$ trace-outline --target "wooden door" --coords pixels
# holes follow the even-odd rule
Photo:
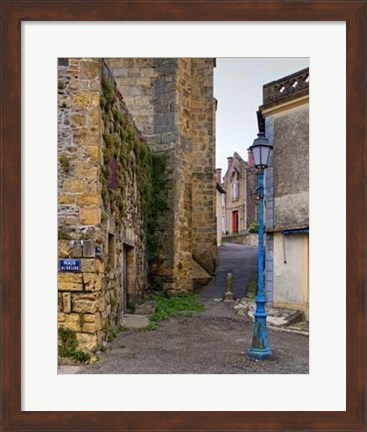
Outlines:
[[[232,232],[233,234],[238,233],[238,211],[236,210],[232,212]]]

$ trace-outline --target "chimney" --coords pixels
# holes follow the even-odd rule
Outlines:
[[[247,159],[249,167],[254,167],[254,161],[252,152],[248,147],[247,152]]]
[[[222,181],[221,174],[222,169],[221,168],[217,168],[215,171],[216,181],[220,186]]]
[[[227,169],[228,168],[229,168],[233,160],[233,157],[227,157],[228,165]]]

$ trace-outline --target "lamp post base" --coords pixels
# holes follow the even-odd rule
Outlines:
[[[255,313],[255,318],[253,338],[251,347],[247,350],[247,357],[252,360],[262,360],[269,359],[272,355],[271,349],[270,349],[267,337],[266,324],[266,313],[260,313]]]
[[[247,352],[247,357],[251,360],[264,360],[268,359],[272,357],[272,353],[270,349],[260,350],[262,349],[256,349],[250,348]]]

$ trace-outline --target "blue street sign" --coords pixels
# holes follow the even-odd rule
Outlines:
[[[59,262],[59,271],[62,272],[80,272],[81,268],[81,263],[80,259],[60,259]]]

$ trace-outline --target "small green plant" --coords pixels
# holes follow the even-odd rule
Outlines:
[[[76,349],[78,345],[75,332],[69,329],[61,328],[58,330],[59,344],[59,357],[68,357],[73,359],[81,363],[85,363],[90,361],[91,357],[89,353]]]
[[[106,102],[105,105],[106,108],[110,106],[115,100],[115,92],[113,86],[113,85],[107,75],[107,74],[104,73],[102,78],[103,96]]]
[[[153,298],[156,304],[156,308],[155,312],[150,319],[150,324],[143,329],[148,330],[157,330],[159,322],[170,317],[177,317],[179,316],[192,317],[193,312],[201,312],[205,310],[205,306],[201,303],[199,295],[195,294],[183,294],[173,297],[168,297],[164,294],[160,293],[153,296]]]
[[[72,353],[76,351],[77,345],[77,341],[75,332],[71,330],[63,328],[58,329],[59,343],[59,355],[62,357],[70,357]]]
[[[159,326],[157,322],[150,322],[148,325],[139,329],[141,331],[153,331],[157,330]]]
[[[115,330],[111,330],[108,335],[107,337],[107,341],[110,342],[112,342],[115,338],[117,336],[117,332],[116,334]]]
[[[123,331],[125,331],[125,328],[121,326],[121,325],[113,329],[111,328],[110,324],[106,324],[103,328],[106,334],[106,338],[108,342],[112,342],[117,336],[117,335]]]
[[[128,301],[127,302],[127,310],[128,312],[133,314],[134,313],[135,313],[136,306],[134,302]]]
[[[117,304],[117,302],[115,298],[113,297],[111,297],[110,303],[113,308],[115,308]]]
[[[254,223],[251,223],[248,229],[248,232],[251,233],[258,233],[258,223],[252,222]]]
[[[102,95],[100,98],[100,106],[103,110],[105,108],[106,104],[106,100],[104,96]]]
[[[60,165],[65,173],[69,173],[70,171],[71,165],[70,167],[70,162],[67,156],[63,155],[60,155],[59,157],[59,161]]]
[[[246,297],[249,302],[251,302],[255,300],[257,292],[257,274],[255,274],[252,279],[249,285],[246,293]]]
[[[123,122],[123,120],[121,112],[118,110],[114,110],[113,112],[113,116],[114,120],[120,124],[124,123]]]
[[[81,351],[77,350],[72,353],[72,358],[73,358],[77,361],[83,363],[89,362],[91,358],[90,354],[83,351]]]

